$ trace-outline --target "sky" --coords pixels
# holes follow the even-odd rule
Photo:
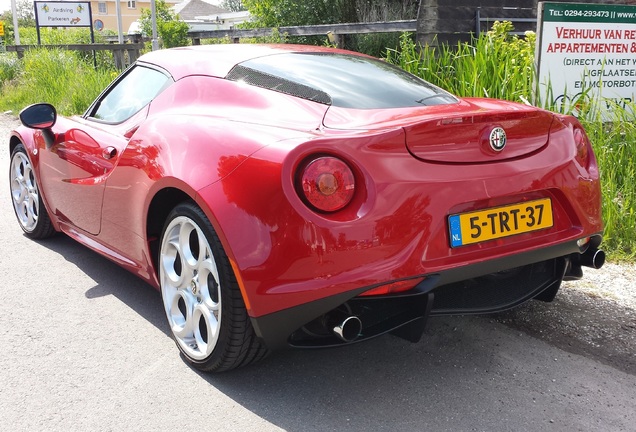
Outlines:
[[[11,0],[0,0],[0,13],[5,12],[3,11],[11,10]]]

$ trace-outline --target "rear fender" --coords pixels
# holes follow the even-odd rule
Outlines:
[[[139,235],[140,244],[137,250],[141,255],[132,258],[137,262],[154,256],[153,245],[158,239],[164,222],[151,217],[149,211],[154,198],[163,191],[171,188],[179,198],[169,202],[168,207],[188,198],[195,200],[205,213],[219,235],[227,254],[231,257],[231,252],[222,229],[217,220],[217,212],[228,212],[228,199],[221,195],[210,201],[201,199],[198,195],[199,190],[215,184],[232,173],[257,150],[285,137],[278,129],[249,125],[238,125],[234,128],[227,128],[227,122],[196,116],[173,115],[150,118],[136,131],[120,158],[117,166],[107,181],[103,211],[103,221],[104,229],[100,236],[104,242],[113,245],[123,251],[131,237],[122,235],[122,230]],[[169,213],[170,209],[163,208],[159,217],[163,218]],[[298,135],[298,131],[287,134]]]

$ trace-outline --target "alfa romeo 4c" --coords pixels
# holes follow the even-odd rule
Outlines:
[[[599,172],[590,142],[578,119],[517,103],[479,98],[460,98],[378,59],[343,50],[303,46],[220,45],[170,49],[145,54],[108,87],[82,115],[64,118],[48,103],[35,104],[20,112],[22,125],[10,136],[10,188],[17,221],[28,238],[43,239],[60,231],[141,277],[160,291],[168,325],[183,357],[200,370],[221,371],[252,363],[279,347],[324,347],[350,344],[389,332],[412,341],[419,340],[430,315],[500,312],[531,299],[552,301],[563,280],[581,278],[581,266],[602,267]]]

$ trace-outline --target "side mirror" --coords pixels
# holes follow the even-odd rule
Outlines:
[[[56,121],[57,115],[55,108],[51,104],[45,103],[39,103],[28,106],[19,113],[20,120],[25,127],[36,129],[48,129],[52,128]]]

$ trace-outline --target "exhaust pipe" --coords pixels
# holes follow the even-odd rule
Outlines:
[[[582,254],[575,254],[571,255],[570,261],[565,274],[563,280],[570,281],[582,279],[583,275],[581,266],[584,266],[596,269],[600,269],[605,263],[605,252],[592,246]]]
[[[351,342],[357,339],[361,333],[362,329],[362,324],[360,319],[356,316],[348,316],[340,323],[333,327],[332,331],[339,339],[345,342]]]
[[[601,249],[591,248],[581,255],[580,260],[580,264],[589,267],[596,269],[600,269],[604,265],[605,261],[605,253]]]

